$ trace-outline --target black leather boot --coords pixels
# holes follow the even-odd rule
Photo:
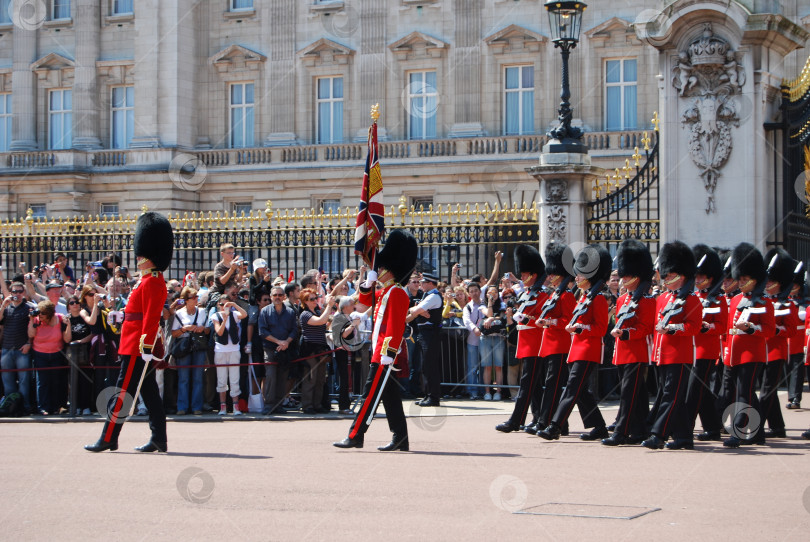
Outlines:
[[[144,453],[161,452],[166,453],[168,449],[167,447],[167,443],[161,443],[151,440],[146,444],[135,448],[136,451]]]
[[[117,441],[113,441],[107,442],[100,438],[96,443],[92,444],[85,445],[84,448],[88,451],[96,453],[107,450],[114,451],[118,449],[118,445]]]
[[[341,441],[333,443],[333,446],[340,448],[363,448],[363,439],[352,439],[348,437]]]
[[[390,443],[386,445],[376,448],[380,451],[409,451],[409,445],[408,436],[400,437],[394,434]]]
[[[606,427],[602,426],[593,428],[590,432],[580,434],[580,439],[586,441],[591,441],[608,438],[610,435]]]
[[[552,422],[549,426],[544,429],[537,432],[537,436],[542,438],[545,440],[558,440],[560,436],[560,429],[557,425]]]
[[[518,425],[513,424],[510,420],[497,425],[496,430],[501,432],[505,432],[505,433],[517,431],[520,429]]]

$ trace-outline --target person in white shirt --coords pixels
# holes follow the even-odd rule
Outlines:
[[[467,293],[471,300],[465,306],[463,310],[463,323],[469,332],[466,342],[467,347],[466,370],[467,391],[473,401],[481,398],[480,387],[480,354],[479,350],[481,331],[479,326],[485,318],[484,308],[480,302],[480,286],[472,281],[467,287]]]
[[[238,406],[238,398],[241,391],[239,385],[240,369],[239,365],[241,356],[240,339],[241,332],[240,321],[248,316],[246,311],[234,302],[223,296],[217,302],[217,310],[211,318],[215,334],[214,362],[217,367],[217,385],[216,390],[220,395],[220,408],[219,415],[227,415],[226,400],[226,393],[229,389],[233,401],[233,415],[237,416],[242,414]]]

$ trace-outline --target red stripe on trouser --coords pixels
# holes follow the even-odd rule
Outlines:
[[[527,399],[524,406],[523,411],[521,414],[520,420],[525,421],[527,414],[531,401],[531,391],[534,387],[535,376],[539,359],[540,358],[532,358],[536,361],[532,365],[532,372],[527,393]]]
[[[636,367],[636,377],[634,382],[633,393],[630,404],[628,414],[626,420],[626,424],[624,434],[626,437],[628,434],[630,417],[633,416],[636,393],[638,386],[638,380],[640,372],[640,367]]]
[[[672,402],[663,427],[662,434],[659,436],[663,438],[667,435],[667,429],[672,412],[675,407],[681,382],[683,378],[683,364],[678,364],[681,365],[678,385]]]
[[[574,396],[574,399],[571,404],[571,407],[568,412],[563,419],[558,422],[558,425],[562,426],[573,411],[574,406],[576,406],[577,400],[581,390],[583,384],[587,378],[587,365],[585,365],[585,370],[581,379],[581,381]],[[590,363],[592,362],[586,361],[584,363]]]
[[[111,440],[113,431],[117,421],[119,413],[123,405],[125,395],[134,370],[136,357],[130,357],[129,363],[123,384],[115,405],[111,414],[107,429],[104,436],[104,442],[110,442]]]
[[[359,428],[364,422],[367,413],[370,408],[376,401],[376,396],[381,390],[379,389],[380,377],[383,372],[387,370],[387,366],[380,365],[380,369],[375,374],[371,389],[362,406],[357,418],[357,421],[354,426],[349,435],[349,438],[356,438]]]

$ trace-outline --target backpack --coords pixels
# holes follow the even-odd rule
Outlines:
[[[0,417],[21,417],[25,415],[23,399],[20,393],[16,392],[13,392],[8,394],[0,400]]]

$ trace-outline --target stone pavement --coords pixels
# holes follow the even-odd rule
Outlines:
[[[500,434],[493,429],[511,411],[512,403],[449,401],[439,409],[422,409],[406,402],[412,452],[381,453],[374,449],[390,439],[384,418],[373,422],[362,450],[337,450],[330,445],[347,434],[350,418],[330,415],[309,419],[293,414],[280,418],[216,418],[210,423],[190,423],[190,416],[169,422],[169,454],[139,454],[131,450],[149,438],[145,423],[127,423],[122,432],[119,451],[90,454],[81,445],[96,441],[101,428],[100,418],[76,423],[56,417],[0,424],[3,459],[0,463],[0,524],[3,539],[116,540],[407,540],[469,540],[522,538],[536,540],[803,540],[810,527],[810,443],[797,436],[810,426],[809,410],[785,411],[789,438],[769,441],[768,446],[726,450],[718,443],[698,444],[695,451],[650,451],[637,446],[613,448],[578,440],[579,414],[572,415],[572,435],[552,443],[522,433]],[[605,419],[615,416],[615,407],[606,406]]]

